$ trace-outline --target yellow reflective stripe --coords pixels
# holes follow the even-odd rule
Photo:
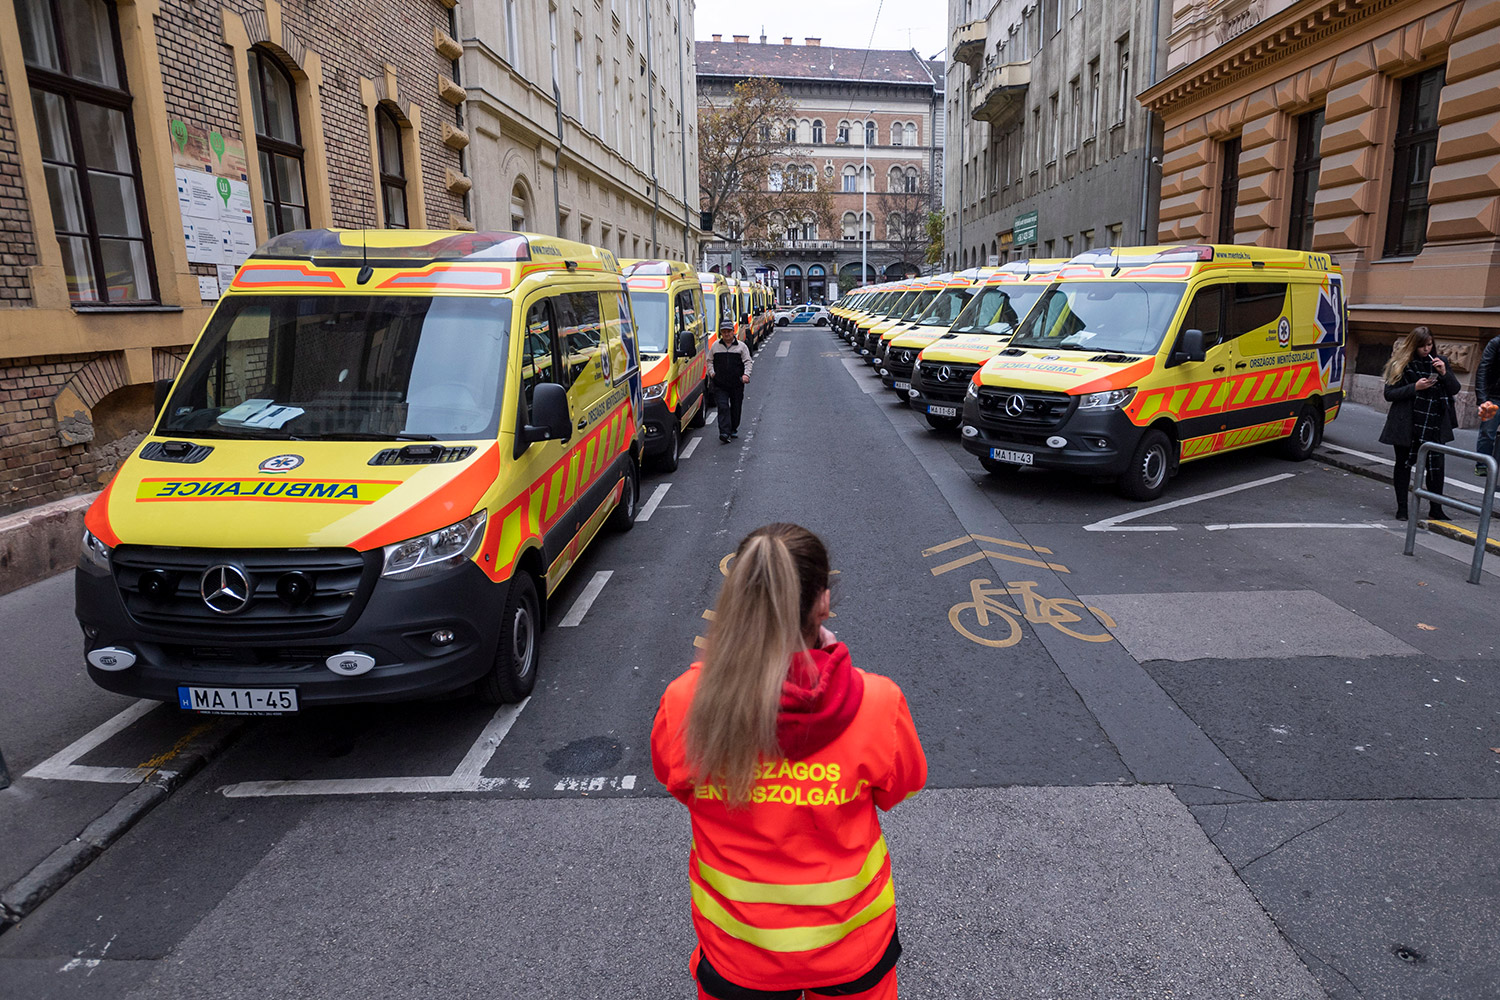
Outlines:
[[[697,866],[700,877],[721,896],[737,902],[819,906],[835,904],[853,898],[869,886],[881,869],[887,856],[886,842],[882,836],[872,848],[858,873],[851,877],[827,882],[796,884],[757,882],[739,879],[712,868],[700,859]]]
[[[747,924],[734,918],[704,889],[696,883],[691,884],[692,898],[697,911],[706,919],[726,934],[767,951],[780,952],[807,951],[837,943],[849,934],[894,908],[894,885],[888,880],[885,887],[878,897],[848,920],[835,924],[801,927],[765,928]]]

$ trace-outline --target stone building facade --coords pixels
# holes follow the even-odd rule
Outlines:
[[[1383,405],[1379,375],[1395,339],[1417,324],[1429,325],[1465,387],[1460,421],[1471,426],[1475,417],[1467,395],[1482,344],[1500,331],[1500,39],[1500,4],[1489,0],[1176,0],[1168,76],[1140,98],[1165,124],[1160,233],[1162,241],[1229,241],[1327,252],[1342,266],[1349,305],[1351,338],[1345,385],[1354,400]]]
[[[472,195],[475,222],[483,229],[522,229],[556,235],[608,248],[622,258],[649,257],[695,260],[699,241],[696,91],[694,87],[693,5],[690,0],[586,0],[543,3],[538,0],[497,0],[463,5],[459,13],[463,42],[462,66],[472,142],[469,152],[477,186]]]
[[[717,239],[705,247],[704,266],[732,274],[735,251],[740,250],[740,276],[760,279],[775,289],[780,303],[827,302],[859,282],[862,252],[868,277],[899,277],[924,271],[925,215],[941,205],[941,64],[926,60],[913,50],[860,50],[822,46],[819,38],[750,41],[750,37],[713,35],[711,41],[698,43],[698,86],[703,97],[724,102],[737,82],[754,76],[775,79],[797,106],[796,117],[782,128],[795,131],[786,165],[777,164],[785,178],[810,170],[833,184],[833,232],[815,220],[777,236],[769,245],[748,231],[740,245]],[[716,220],[716,231],[726,235],[734,220]]]
[[[252,247],[283,230],[308,227],[468,227],[466,145],[456,61],[461,54],[450,0],[411,0],[396,7],[367,0],[75,0],[66,31],[52,20],[59,6],[43,0],[0,0],[0,515],[101,486],[151,423],[153,381],[174,376],[234,267]]]
[[[1165,29],[1160,18],[1171,0],[949,0],[950,60],[944,103],[949,122],[946,153],[945,260],[950,268],[1032,257],[1066,256],[1092,247],[1149,243],[1156,233],[1157,163],[1161,130],[1159,121],[1135,102],[1136,94],[1155,80],[1164,63]]]

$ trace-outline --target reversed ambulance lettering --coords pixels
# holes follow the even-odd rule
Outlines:
[[[246,479],[195,480],[145,479],[138,486],[136,498],[143,501],[194,501],[227,500],[316,502],[362,505],[372,503],[384,497],[399,485],[400,481],[344,480],[312,480]]]

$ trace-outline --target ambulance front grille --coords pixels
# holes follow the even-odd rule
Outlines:
[[[1031,429],[1056,427],[1065,422],[1072,410],[1074,398],[1062,393],[991,386],[983,386],[979,390],[978,405],[982,424],[987,427],[1002,429]]]
[[[924,362],[921,379],[921,390],[928,399],[937,402],[961,404],[972,377],[978,369],[979,365],[944,362]],[[946,380],[940,377],[944,368],[949,371]]]
[[[138,624],[172,632],[248,638],[317,633],[338,625],[364,602],[379,572],[379,549],[370,557],[350,549],[218,549],[123,545],[113,550],[114,575],[126,610]],[[249,583],[248,600],[242,610],[226,614],[210,608],[203,596],[204,573],[222,565],[241,572]]]

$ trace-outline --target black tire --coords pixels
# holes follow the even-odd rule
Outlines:
[[[661,471],[670,473],[677,470],[679,463],[680,441],[679,419],[675,413],[669,413],[668,444],[667,450],[657,456],[655,462],[657,468]]]
[[[622,533],[630,531],[634,525],[639,503],[639,489],[640,475],[634,458],[628,458],[624,474],[624,486],[621,499],[607,521],[609,526],[614,532]]]
[[[1153,428],[1144,434],[1134,453],[1125,473],[1119,477],[1118,488],[1123,495],[1130,499],[1141,501],[1154,500],[1162,495],[1172,475],[1171,439],[1159,429]]]
[[[989,457],[981,457],[979,460],[986,473],[997,476],[1006,474],[1014,470],[1014,466]]]
[[[776,325],[783,327],[788,325],[788,318],[783,317],[776,320]]]
[[[1321,410],[1313,404],[1307,404],[1303,408],[1293,429],[1291,436],[1281,443],[1283,457],[1292,461],[1304,461],[1311,457],[1322,438],[1323,423]]]
[[[829,321],[825,318],[821,318],[816,321],[816,326],[827,326]]]
[[[925,419],[934,430],[948,432],[957,430],[962,422],[962,418],[957,416],[952,417],[938,416],[928,413]]]
[[[535,685],[541,645],[541,627],[540,608],[535,581],[527,571],[520,570],[512,577],[502,612],[500,633],[491,670],[476,683],[476,694],[480,701],[490,704],[507,704],[519,702],[531,693]]]

